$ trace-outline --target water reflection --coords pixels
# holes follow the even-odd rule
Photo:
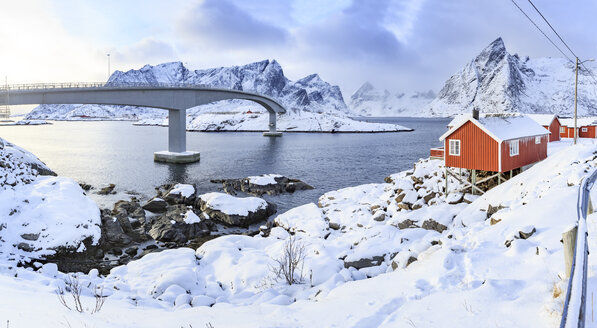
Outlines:
[[[190,164],[182,164],[160,163],[155,164],[161,166],[166,166],[168,174],[162,180],[162,184],[188,183],[190,183],[190,176],[189,172],[192,167],[198,165],[198,163]]]

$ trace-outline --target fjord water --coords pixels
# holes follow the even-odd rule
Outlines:
[[[316,189],[266,198],[277,204],[279,213],[296,206],[311,202],[317,202],[318,197],[327,191],[369,183],[381,183],[386,176],[412,167],[414,162],[429,155],[429,148],[441,145],[437,138],[445,131],[448,119],[398,118],[366,118],[367,121],[394,123],[416,129],[412,132],[361,134],[286,133],[280,138],[263,137],[260,133],[213,132],[209,133],[187,132],[187,149],[199,151],[201,155],[201,162],[185,165],[154,163],[153,152],[167,149],[167,127],[133,126],[131,122],[105,121],[97,122],[55,122],[51,125],[29,126],[0,126],[0,136],[32,152],[59,174],[92,185],[97,189],[112,183],[116,184],[116,190],[139,192],[144,200],[156,194],[154,188],[165,183],[195,183],[200,192],[219,191],[220,185],[210,183],[211,179],[236,178],[269,173],[275,173],[300,179],[311,185]]]

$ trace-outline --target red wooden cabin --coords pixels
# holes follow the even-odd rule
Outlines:
[[[576,127],[577,125],[577,133],[579,138],[597,138],[597,121],[593,118],[586,117],[577,118]],[[566,128],[565,133],[561,133],[562,137],[569,138],[574,138],[574,121],[573,117],[568,119],[563,119],[562,123]]]
[[[547,148],[550,132],[527,116],[494,116],[479,118],[477,114],[461,121],[439,138],[444,142],[444,159],[446,167],[452,167],[495,172],[507,172],[542,160],[547,157]]]
[[[561,134],[560,135],[562,125],[557,115],[553,114],[532,114],[526,115],[539,124],[545,128],[550,131],[549,142],[558,141],[560,140]]]

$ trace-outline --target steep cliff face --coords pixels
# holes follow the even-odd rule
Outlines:
[[[475,107],[486,113],[520,112],[525,113],[554,113],[562,115],[569,115],[573,113],[574,91],[574,65],[565,59],[555,58],[522,59],[516,54],[512,55],[508,53],[502,39],[498,38],[482,51],[461,70],[447,80],[437,97],[425,110],[426,116],[450,116],[469,111]],[[579,115],[597,115],[597,108],[595,82],[586,71],[580,71],[579,76]]]
[[[137,70],[130,70],[126,72],[117,71],[113,73],[107,84],[135,83],[154,84],[159,83],[200,85],[254,92],[269,96],[279,101],[290,111],[306,111],[320,113],[348,113],[348,108],[345,103],[339,87],[331,85],[320,78],[317,74],[313,74],[297,81],[291,81],[285,77],[282,67],[276,60],[266,60],[241,66],[224,67],[190,71],[180,62],[165,63],[154,66],[147,65]],[[44,105],[37,108],[27,116],[31,118],[56,119],[72,119],[92,117],[102,118],[127,119],[158,117],[164,117],[167,112],[159,110],[114,106],[82,105]],[[233,111],[242,101],[223,101],[216,104],[217,111]],[[202,111],[200,107],[189,111],[190,115],[196,114]],[[210,110],[214,110],[214,106],[209,106]]]
[[[429,105],[436,95],[432,90],[425,92],[399,93],[392,93],[386,89],[382,90],[377,89],[370,83],[366,81],[351,97],[349,105],[351,110],[355,115],[366,116],[421,116],[426,113],[420,111]]]

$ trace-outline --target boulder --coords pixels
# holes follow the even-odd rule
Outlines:
[[[415,228],[419,228],[412,220],[408,219],[398,223],[398,228],[402,230],[404,229]]]
[[[147,202],[146,204],[142,206],[142,208],[153,213],[165,213],[169,204],[164,200],[162,198],[156,197]]]
[[[380,209],[373,214],[373,220],[378,222],[382,222],[384,221],[386,217],[386,213]]]
[[[404,210],[411,210],[411,204],[402,202],[401,202],[397,204],[397,207]]]
[[[101,211],[101,219],[102,223],[101,228],[102,244],[105,246],[102,248],[106,249],[114,247],[121,247],[130,245],[133,241],[133,238],[126,233],[121,225],[120,220],[116,219],[115,218],[110,210],[105,209]]]
[[[284,193],[292,193],[298,190],[308,190],[314,188],[298,179],[294,179],[279,175],[273,174],[266,174],[268,175],[253,176],[240,179],[225,179],[211,180],[212,183],[221,183],[225,192],[231,195],[236,195],[238,191],[253,195],[260,196],[264,194],[273,195]]]
[[[519,235],[520,239],[527,239],[533,235],[536,231],[536,228],[533,227],[532,230],[527,231],[529,232],[519,231]]]
[[[172,205],[180,204],[191,205],[195,202],[196,194],[196,189],[193,185],[187,184],[177,184],[168,189],[163,198],[166,202]]]
[[[490,203],[486,212],[487,214],[487,218],[491,217],[494,214],[500,210],[505,208],[504,206],[500,205],[496,206],[492,206]]]
[[[21,237],[22,239],[30,241],[35,241],[39,238],[40,234],[38,233],[24,233],[26,234],[22,234]]]
[[[189,210],[185,205],[174,205],[168,207],[167,211],[159,217],[153,219],[149,230],[149,234],[154,240],[164,242],[172,242],[178,244],[185,244],[193,239],[209,236],[213,227],[213,223],[209,220],[203,220],[199,222],[189,224],[185,222],[186,215]]]
[[[196,207],[207,214],[210,218],[226,225],[232,226],[247,227],[252,224],[265,220],[277,211],[275,204],[266,201],[260,198],[254,197],[241,198],[221,193],[208,193],[198,197]]]
[[[440,233],[448,229],[447,228],[445,225],[441,224],[436,221],[432,219],[427,219],[429,220],[424,221],[421,227],[422,228],[426,230],[434,230]]]
[[[430,192],[430,193],[424,196],[423,199],[425,203],[429,204],[429,201],[437,196],[438,195],[434,192]]]
[[[97,194],[102,195],[115,194],[115,192],[113,191],[115,187],[115,184],[109,184],[108,186],[101,188],[98,192],[97,190]]]
[[[399,194],[395,199],[397,203],[398,203],[402,202],[404,198],[407,195],[404,193],[399,193]]]
[[[329,222],[329,228],[333,230],[338,230],[342,227],[337,223],[333,222]]]
[[[371,258],[367,258],[361,259],[354,261],[344,261],[344,267],[347,268],[353,267],[356,269],[360,269],[368,267],[377,266],[381,264],[384,260],[384,256],[382,255],[380,256],[374,256]]]

